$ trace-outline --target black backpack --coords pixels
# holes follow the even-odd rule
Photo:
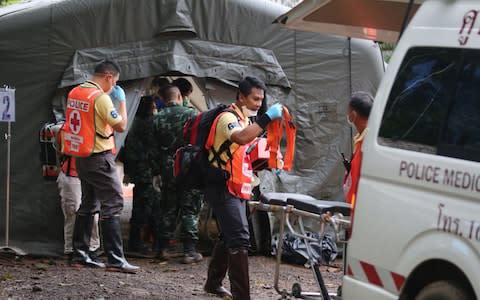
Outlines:
[[[60,170],[61,158],[58,153],[60,145],[58,143],[56,136],[63,126],[64,122],[63,120],[57,122],[53,121],[44,124],[40,130],[39,133],[40,151],[39,156],[42,167],[42,175],[45,180],[56,180]]]
[[[221,104],[219,106],[191,117],[185,123],[183,128],[184,146],[177,149],[174,158],[174,174],[177,184],[184,189],[201,189],[205,188],[208,168],[211,166],[208,160],[208,152],[205,147],[206,142],[210,132],[213,123],[219,114],[226,111],[230,111],[229,106]]]

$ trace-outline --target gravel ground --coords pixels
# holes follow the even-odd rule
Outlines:
[[[71,269],[64,258],[33,258],[29,257],[17,258],[0,256],[0,299],[149,299],[217,299],[213,296],[205,293],[202,288],[206,278],[208,257],[199,264],[185,265],[176,260],[163,263],[150,259],[129,258],[130,263],[141,266],[141,271],[136,275],[106,272],[100,269]],[[249,256],[251,298],[255,300],[279,299],[280,295],[274,289],[275,258],[271,257],[257,256]],[[281,264],[279,287],[290,291],[292,284],[296,282],[300,283],[303,291],[319,291],[310,269],[301,266]],[[338,260],[330,266],[322,266],[321,270],[329,292],[335,292],[341,281],[342,272],[341,261]],[[229,288],[228,279],[224,285]]]

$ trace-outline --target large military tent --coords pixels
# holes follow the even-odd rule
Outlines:
[[[38,0],[0,8],[0,85],[8,85],[16,88],[16,120],[11,125],[10,215],[9,230],[10,244],[33,254],[58,254],[62,252],[62,217],[56,183],[43,179],[39,155],[39,129],[62,109],[62,100],[70,88],[89,77],[95,64],[104,59],[112,59],[119,63],[122,69],[120,85],[125,86],[130,119],[133,118],[140,96],[154,75],[191,75],[202,90],[208,104],[233,100],[235,93],[234,84],[247,75],[254,75],[264,80],[268,86],[268,103],[279,101],[291,109],[298,125],[296,161],[293,172],[275,175],[265,172],[262,189],[304,193],[325,199],[341,199],[341,182],[343,173],[340,152],[350,155],[352,133],[345,121],[346,104],[352,90],[365,90],[374,92],[383,73],[383,63],[378,45],[368,41],[287,30],[272,22],[289,8],[263,0]],[[7,192],[7,142],[0,144],[0,188],[1,199],[0,246],[4,243],[5,196]],[[7,123],[0,123],[0,132],[7,133]],[[121,145],[123,138],[120,134],[116,142]]]

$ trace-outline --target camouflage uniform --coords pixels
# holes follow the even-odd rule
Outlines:
[[[160,239],[167,240],[173,239],[178,222],[180,222],[180,237],[182,240],[189,239],[194,241],[198,241],[198,220],[203,198],[203,194],[199,191],[185,191],[177,189],[173,172],[173,157],[177,148],[183,145],[183,138],[182,131],[185,121],[196,113],[193,109],[172,103],[168,103],[154,118],[155,148],[158,152],[159,172],[162,178],[162,186],[161,215],[159,233]]]
[[[153,135],[153,125],[152,118],[143,119],[136,117],[127,137],[124,150],[124,172],[130,178],[130,182],[134,184],[133,193],[133,205],[130,223],[131,229],[141,231],[145,225],[149,225],[151,230],[153,230],[155,235],[158,226],[157,221],[160,215],[160,193],[153,188],[152,181],[152,170],[154,155],[154,151],[152,147]],[[135,244],[141,243],[140,238],[130,236],[129,248],[136,248]],[[138,236],[142,233],[138,231]],[[131,233],[135,232],[131,230]]]

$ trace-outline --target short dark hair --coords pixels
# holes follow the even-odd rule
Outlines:
[[[182,96],[186,96],[191,93],[193,92],[193,87],[191,83],[187,79],[183,78],[178,78],[172,81],[172,85],[177,86],[179,89],[182,95]]]
[[[167,102],[174,100],[174,96],[176,95],[175,90],[179,90],[178,87],[171,84],[164,86],[160,91],[160,95],[163,100]]]
[[[373,98],[371,94],[367,92],[365,92],[359,91],[352,94],[349,104],[350,107],[361,116],[365,118],[368,118],[373,104]]]
[[[95,67],[94,72],[94,73],[99,74],[106,74],[110,73],[114,75],[115,76],[119,74],[120,72],[120,68],[118,64],[112,61],[106,60],[104,60]]]
[[[154,102],[154,98],[151,96],[142,96],[140,99],[139,105],[137,109],[136,116],[145,119],[151,115],[153,111],[152,106],[153,108],[152,103]]]
[[[248,76],[243,79],[243,80],[239,82],[238,89],[237,98],[238,100],[240,92],[242,95],[247,96],[251,93],[252,88],[255,88],[262,89],[265,93],[267,89],[265,83],[256,77]]]
[[[165,86],[170,84],[170,82],[167,78],[158,76],[156,78],[155,76],[151,83],[151,86],[157,86],[161,88]]]

